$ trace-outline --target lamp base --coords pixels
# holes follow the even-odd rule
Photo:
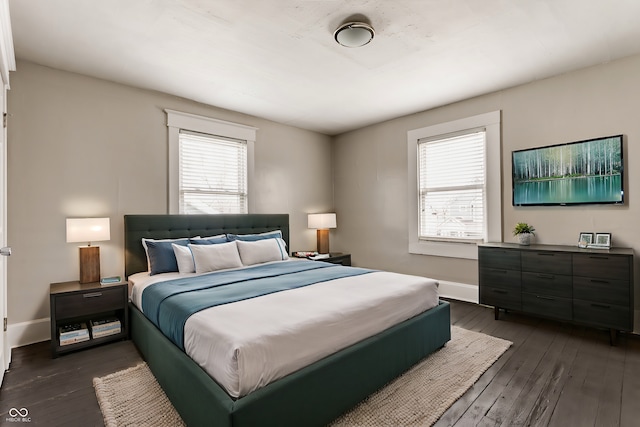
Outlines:
[[[79,282],[82,284],[86,283],[99,282],[100,278],[100,257],[99,246],[88,246],[86,247],[79,247],[80,262],[80,270],[79,268],[80,275]]]
[[[317,252],[320,254],[329,254],[329,229],[317,229]]]

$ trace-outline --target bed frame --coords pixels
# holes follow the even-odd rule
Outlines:
[[[270,384],[242,398],[233,399],[201,368],[162,334],[136,307],[130,304],[131,337],[165,392],[188,426],[240,427],[251,426],[324,426],[377,390],[450,340],[450,312],[448,303],[442,300],[438,306],[389,329],[338,352]],[[125,272],[127,276],[146,269],[146,259],[140,238],[168,238],[200,235],[204,237],[224,233],[248,234],[281,229],[287,245],[289,241],[288,214],[264,214],[226,215],[125,215]]]

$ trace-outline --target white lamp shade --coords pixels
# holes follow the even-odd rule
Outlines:
[[[110,240],[110,218],[68,218],[66,221],[66,242],[90,242]]]
[[[337,224],[336,219],[336,213],[325,213],[323,214],[308,214],[308,228],[313,229],[325,229],[336,228]]]

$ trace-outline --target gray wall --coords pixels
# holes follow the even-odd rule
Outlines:
[[[11,77],[11,89],[8,94],[9,123],[8,128],[8,242],[14,252],[8,263],[8,317],[10,325],[49,317],[49,283],[78,279],[78,245],[65,242],[65,217],[106,216],[111,217],[111,241],[100,243],[102,275],[122,275],[124,271],[123,248],[123,214],[167,213],[167,133],[165,108],[226,120],[259,128],[255,148],[255,213],[290,213],[292,251],[315,248],[315,232],[306,228],[306,213],[330,211],[333,207],[331,139],[324,135],[205,105],[160,93],[143,90],[20,61]],[[313,185],[300,177],[315,177]]]
[[[612,232],[615,246],[633,247],[640,254],[640,209],[637,200],[640,166],[638,143],[640,139],[640,55],[381,123],[333,138],[181,99],[19,61],[9,93],[8,239],[15,251],[9,262],[8,292],[9,324],[48,318],[48,287],[51,282],[77,279],[77,246],[65,243],[65,218],[71,216],[110,216],[112,221],[112,241],[100,243],[103,274],[123,274],[122,217],[125,213],[163,213],[167,211],[167,133],[163,108],[168,108],[259,127],[256,149],[256,212],[287,212],[291,214],[292,250],[306,250],[315,248],[315,232],[306,228],[306,213],[336,209],[339,227],[331,233],[331,250],[350,252],[356,265],[429,276],[442,280],[477,285],[477,265],[476,261],[408,254],[407,245],[407,130],[502,109],[503,229],[504,241],[515,241],[510,232],[516,221],[530,222],[538,229],[538,243],[575,245],[579,231]],[[614,134],[625,133],[626,202],[624,206],[538,207],[518,208],[511,207],[510,155],[513,150]],[[636,307],[640,298],[636,273]],[[314,177],[313,185],[299,177]]]
[[[614,246],[635,248],[636,256],[635,271],[639,272],[640,243],[640,121],[640,55],[521,86],[374,125],[336,137],[333,144],[333,161],[338,232],[332,242],[333,248],[351,252],[354,264],[394,271],[420,274],[442,280],[477,285],[477,261],[408,254],[408,220],[407,131],[495,110],[502,110],[502,134],[503,240],[509,242],[516,242],[511,232],[516,222],[529,222],[537,228],[537,243],[575,245],[580,231],[611,232]],[[570,207],[526,207],[514,208],[511,204],[511,152],[515,150],[616,134],[625,134],[625,206],[594,205]],[[635,277],[636,308],[640,305],[639,273]]]

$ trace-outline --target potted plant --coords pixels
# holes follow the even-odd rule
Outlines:
[[[531,241],[531,236],[535,234],[535,228],[527,223],[519,222],[521,223],[517,223],[513,231],[514,236],[518,236],[519,243],[522,245],[529,245]]]

